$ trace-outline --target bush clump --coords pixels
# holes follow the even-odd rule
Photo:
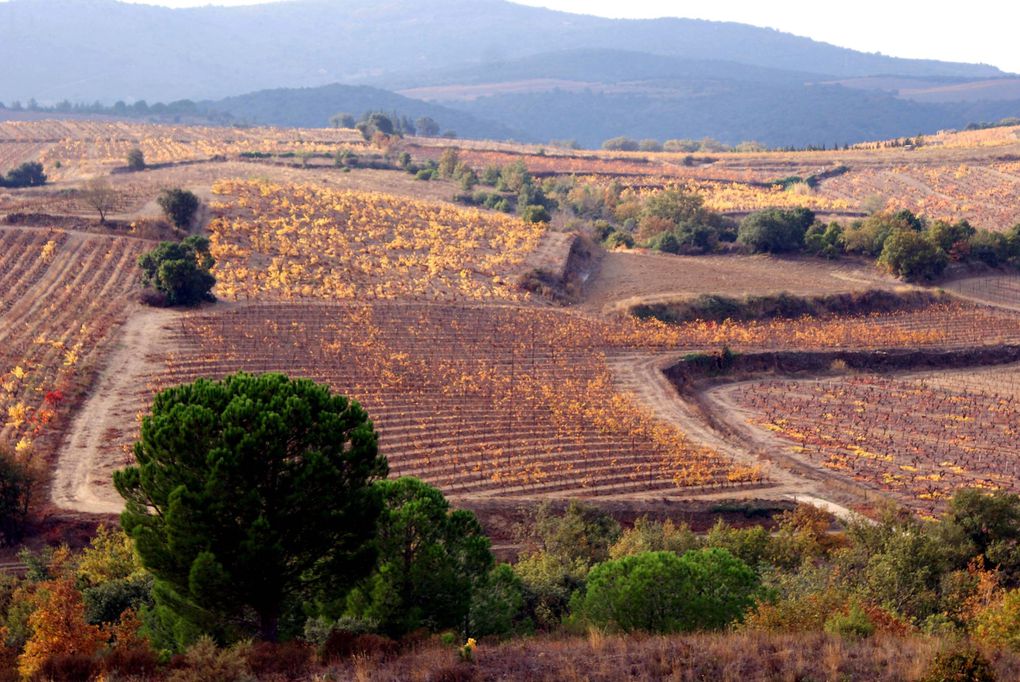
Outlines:
[[[32,161],[23,163],[16,168],[10,171],[4,176],[0,176],[0,187],[15,188],[31,187],[45,185],[47,178],[42,163]]]
[[[138,262],[143,274],[143,285],[154,290],[163,296],[166,306],[183,306],[192,305],[205,301],[215,301],[211,291],[216,281],[210,270],[214,263],[209,251],[209,239],[198,236],[191,236],[179,243],[163,242],[152,251],[142,255]],[[157,297],[150,296],[148,300],[157,300]]]
[[[681,556],[671,552],[648,552],[607,561],[595,566],[588,575],[586,590],[576,595],[571,604],[571,612],[581,620],[597,626],[628,632],[640,631],[661,633],[719,629],[742,618],[746,610],[752,606],[760,590],[759,578],[751,568],[724,549],[690,550]]]
[[[186,230],[191,226],[200,204],[199,198],[192,192],[178,188],[163,190],[157,200],[165,215],[178,229]]]
[[[815,214],[806,208],[789,209],[770,209],[754,213],[744,218],[740,225],[737,238],[739,242],[748,246],[755,252],[780,253],[798,251],[803,247],[806,233],[815,221]]]

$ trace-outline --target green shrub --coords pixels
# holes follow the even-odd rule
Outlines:
[[[864,639],[874,634],[875,626],[859,604],[853,603],[846,612],[838,612],[833,614],[825,621],[824,630],[830,634],[836,635],[848,639]]]
[[[863,221],[857,221],[844,231],[842,238],[843,247],[847,253],[856,253],[872,257],[878,257],[881,253],[889,235],[898,230],[920,232],[924,229],[923,222],[912,213],[906,210],[895,213],[881,212],[873,214]]]
[[[142,271],[143,285],[156,290],[164,297],[167,305],[191,305],[204,301],[212,301],[216,299],[211,292],[216,280],[210,271],[214,262],[209,252],[209,239],[193,235],[179,243],[163,242],[152,251],[142,255],[138,262]]]
[[[741,619],[746,610],[753,604],[760,590],[759,579],[748,566],[724,549],[690,550],[682,556],[669,552],[649,552],[608,561],[594,567],[589,574],[586,589],[578,593],[571,602],[571,611],[579,620],[598,626],[629,632],[640,631],[660,633],[718,629]]]
[[[804,243],[805,251],[811,254],[832,259],[840,257],[844,252],[843,238],[844,232],[843,227],[838,223],[834,222],[827,226],[819,222],[812,225],[805,234]]]
[[[673,232],[662,232],[651,239],[647,244],[648,248],[667,253],[676,254],[680,252],[680,244]]]
[[[602,147],[604,150],[615,151],[637,151],[640,146],[639,142],[630,138],[620,136],[603,141]]]
[[[128,152],[126,159],[127,167],[132,170],[137,171],[144,170],[147,166],[144,155],[141,149],[135,148]]]
[[[935,221],[928,229],[928,237],[947,254],[966,247],[967,242],[976,234],[976,230],[964,219],[955,223],[950,223],[943,221]]]
[[[199,198],[192,192],[178,188],[163,190],[157,200],[166,217],[170,220],[175,227],[185,230],[191,226],[200,204]]]
[[[1005,235],[988,231],[979,231],[970,238],[968,245],[970,259],[979,261],[991,267],[997,267],[1004,264],[1009,260],[1010,254],[1009,244]]]
[[[896,230],[886,239],[878,262],[896,276],[909,280],[933,279],[942,274],[948,262],[947,254],[935,243],[925,235],[911,230]]]
[[[377,481],[373,486],[383,500],[384,508],[378,523],[377,547],[379,555],[374,571],[347,598],[347,615],[377,620],[383,632],[390,635],[403,635],[422,626],[434,631],[447,628],[462,628],[469,615],[473,594],[489,577],[493,562],[489,541],[472,512],[453,509],[439,490],[413,478]]]
[[[516,632],[530,630],[530,624],[524,616],[524,586],[522,581],[509,564],[498,564],[486,577],[473,592],[471,600],[468,632],[475,637],[506,635]]]
[[[8,172],[5,177],[0,177],[0,187],[17,188],[40,186],[45,184],[48,179],[40,162],[29,161]]]
[[[551,217],[548,211],[544,206],[532,204],[523,207],[520,211],[520,216],[525,222],[532,223],[550,223]]]
[[[805,234],[815,219],[814,213],[807,209],[799,208],[790,210],[770,209],[753,213],[741,221],[737,238],[739,242],[750,247],[756,252],[779,253],[797,251],[804,245]]]
[[[632,248],[634,245],[634,237],[625,231],[615,230],[605,239],[604,243],[605,247],[611,250],[618,248]]]

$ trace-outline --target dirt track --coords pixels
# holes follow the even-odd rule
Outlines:
[[[169,350],[165,342],[164,328],[178,315],[172,311],[138,307],[120,332],[116,346],[110,352],[107,363],[101,370],[93,392],[75,418],[61,450],[57,466],[53,474],[52,501],[58,507],[81,512],[100,513],[119,513],[123,505],[112,485],[112,472],[125,464],[125,453],[112,451],[106,442],[111,431],[134,428],[137,423],[136,415],[125,412],[123,406],[133,402],[121,400],[121,396],[145,391],[148,377],[160,369],[158,355]]]

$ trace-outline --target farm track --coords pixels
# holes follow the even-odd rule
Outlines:
[[[123,506],[111,485],[112,468],[121,458],[104,440],[109,430],[137,424],[136,415],[120,401],[121,397],[135,394],[138,383],[146,376],[159,370],[158,354],[169,350],[167,326],[176,314],[166,310],[138,308],[121,329],[95,384],[92,394],[75,418],[65,439],[57,466],[54,471],[51,495],[53,503],[59,508],[85,512],[110,514],[119,513]]]

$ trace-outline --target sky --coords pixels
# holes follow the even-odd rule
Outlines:
[[[565,11],[620,18],[649,18],[669,16],[740,22],[784,31],[845,47],[900,57],[923,58],[991,64],[1009,72],[1020,73],[1020,52],[1016,40],[1017,25],[1020,21],[1020,3],[1006,1],[971,0],[965,4],[953,3],[942,9],[936,3],[898,0],[857,0],[853,2],[826,2],[794,0],[700,0],[696,2],[675,0],[514,0],[520,3]],[[177,7],[213,4],[226,5],[255,4],[250,0],[128,0]]]

